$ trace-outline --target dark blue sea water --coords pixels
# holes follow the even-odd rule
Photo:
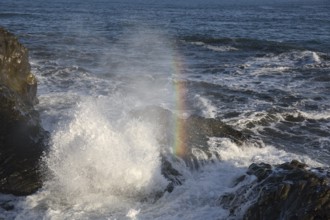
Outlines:
[[[69,1],[31,0],[0,0],[0,25],[15,34],[29,50],[32,69],[38,79],[38,97],[40,102],[36,107],[40,113],[43,125],[52,135],[51,154],[43,160],[52,175],[46,182],[44,188],[34,195],[22,198],[5,195],[0,196],[0,200],[15,203],[15,209],[10,211],[0,211],[0,218],[9,219],[227,219],[229,213],[218,205],[217,199],[225,192],[230,191],[231,180],[245,172],[247,166],[253,162],[278,163],[298,159],[312,166],[330,166],[330,2],[326,0],[233,1],[199,0],[174,1],[142,0],[107,1],[103,0]],[[185,106],[184,112],[179,112],[183,118],[193,114],[208,118],[218,118],[235,128],[259,139],[263,147],[251,146],[240,147],[229,139],[209,137],[208,146],[210,152],[215,152],[221,157],[221,161],[207,165],[194,172],[179,162],[172,164],[185,176],[185,183],[156,201],[150,199],[153,192],[163,189],[167,182],[160,173],[161,162],[159,156],[164,146],[160,146],[155,137],[158,122],[148,123],[131,119],[128,112],[152,105],[158,106],[176,112],[180,103]],[[194,155],[201,160],[208,160],[207,156],[195,149]]]

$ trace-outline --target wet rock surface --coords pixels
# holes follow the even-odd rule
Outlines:
[[[166,190],[171,193],[175,186],[180,185],[184,182],[184,177],[172,165],[171,160],[175,160],[180,159],[184,162],[186,166],[192,169],[197,169],[205,162],[194,155],[193,150],[197,149],[203,152],[207,158],[207,162],[213,155],[209,150],[207,141],[208,141],[210,137],[222,137],[227,138],[240,145],[249,140],[250,137],[235,129],[218,119],[200,117],[202,116],[192,115],[187,118],[182,118],[178,117],[169,110],[156,106],[149,106],[139,110],[131,111],[132,117],[139,118],[152,124],[156,123],[159,130],[155,131],[155,135],[157,136],[160,145],[164,145],[167,150],[169,145],[175,148],[178,143],[185,150],[179,155],[173,152],[166,154],[166,152],[162,152],[162,173],[165,178],[169,180],[169,184]],[[173,154],[178,158],[167,158],[167,156],[171,155]],[[218,156],[218,160],[222,159]]]
[[[36,94],[37,84],[35,77],[30,71],[30,65],[28,61],[28,53],[26,48],[20,44],[15,36],[0,27],[0,122],[0,193],[9,193],[17,195],[27,195],[36,191],[41,185],[39,166],[39,160],[43,152],[47,137],[47,132],[41,127],[38,112],[35,111],[33,104],[37,102]]]
[[[141,119],[155,123],[160,127],[160,134],[158,134],[161,143],[169,144],[173,144],[174,140],[175,134],[168,132],[181,132],[176,129],[182,129],[185,133],[181,140],[186,147],[186,149],[190,149],[193,147],[197,147],[204,148],[207,144],[209,137],[223,137],[231,139],[234,142],[238,144],[242,144],[246,141],[249,140],[249,136],[237,130],[226,124],[220,120],[215,118],[206,118],[196,115],[192,115],[186,118],[182,118],[178,117],[173,113],[169,110],[160,107],[154,106],[149,106],[149,107],[139,110],[132,112],[134,117],[143,118]]]
[[[169,183],[165,191],[172,192],[175,186],[182,185],[184,179],[181,173],[173,167],[169,161],[164,157],[162,159],[162,166],[161,170],[162,174],[165,178],[169,180]]]
[[[237,179],[234,184],[237,188],[235,192],[226,194],[220,198],[220,203],[222,207],[230,210],[232,219],[245,219],[249,220],[268,219],[273,220],[282,219],[286,219],[325,220],[330,219],[330,173],[328,169],[324,168],[309,168],[306,164],[293,160],[293,161],[274,166],[265,163],[255,164],[251,164],[246,175]],[[255,180],[251,182],[247,181],[247,178],[251,180],[251,176],[256,176]]]
[[[181,145],[181,148],[184,150],[179,157],[184,160],[187,166],[194,169],[198,169],[203,160],[197,159],[193,153],[193,149],[197,149],[203,153],[209,160],[213,156],[210,152],[208,146],[208,141],[210,137],[227,138],[239,145],[251,141],[256,141],[248,135],[231,127],[217,118],[206,118],[196,115],[192,115],[186,118],[181,118],[177,116],[169,110],[155,106],[150,106],[143,109],[132,112],[133,116],[152,123],[157,123],[159,131],[156,134],[161,145],[170,146]],[[220,159],[219,155],[215,155]]]

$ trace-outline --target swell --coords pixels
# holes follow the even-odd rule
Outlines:
[[[220,118],[233,127],[246,133],[261,138],[265,143],[293,153],[308,155],[317,160],[327,163],[330,159],[330,143],[329,139],[330,117],[327,107],[328,96],[324,94],[313,94],[312,92],[315,87],[309,87],[314,78],[310,76],[299,80],[309,82],[306,86],[302,86],[302,92],[300,93],[285,89],[285,87],[271,88],[264,90],[262,87],[258,88],[258,83],[254,89],[229,85],[224,82],[220,84],[203,81],[191,80],[185,82],[188,90],[192,90],[200,95],[188,97],[188,106],[192,106],[191,109],[195,109],[194,114],[216,118]],[[310,89],[311,94],[306,94],[306,88]],[[201,96],[204,100],[204,110],[201,102]],[[325,92],[326,88],[320,87]],[[217,106],[216,110],[212,106]],[[271,78],[266,80],[273,80]]]
[[[226,37],[220,38],[215,38],[207,36],[202,36],[195,35],[191,36],[186,36],[182,37],[182,40],[189,43],[196,42],[201,42],[206,44],[217,45],[228,45],[241,50],[250,50],[264,52],[282,53],[287,51],[294,50],[303,50],[305,49],[300,46],[298,46],[293,43],[289,43],[266,40],[249,38],[230,38]]]
[[[237,121],[233,123],[243,130],[247,130],[253,133],[257,136],[263,139],[266,144],[269,144],[293,153],[309,155],[311,157],[317,160],[322,161],[325,163],[330,160],[330,142],[328,138],[330,136],[329,129],[330,123],[329,118],[330,120],[329,112],[325,111],[323,113],[311,114],[302,111],[291,109],[285,109],[277,107],[263,111],[246,113],[241,115],[234,120],[230,118],[230,122]]]

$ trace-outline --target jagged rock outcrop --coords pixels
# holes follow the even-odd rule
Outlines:
[[[312,220],[326,220],[330,219],[330,172],[324,168],[319,168],[311,169],[304,164],[294,160],[292,162],[274,166],[265,163],[255,164],[251,164],[245,176],[238,178],[235,184],[238,189],[233,193],[228,193],[220,198],[220,204],[225,208],[230,210],[232,219],[259,220],[263,219],[272,220],[291,220],[295,219]],[[251,175],[256,176],[256,180],[251,182],[246,181]]]
[[[169,183],[165,191],[172,192],[175,186],[182,185],[184,179],[182,175],[178,170],[174,169],[172,165],[167,159],[163,157],[162,159],[162,163],[161,172],[164,177],[169,180]]]
[[[238,144],[242,144],[246,141],[251,140],[250,137],[235,129],[218,119],[200,117],[202,116],[192,115],[187,118],[179,118],[169,110],[156,106],[150,106],[137,110],[131,112],[132,117],[139,118],[152,124],[157,123],[157,128],[155,134],[160,144],[166,146],[165,149],[168,149],[168,146],[174,146],[178,140],[174,139],[179,137],[184,151],[181,155],[174,155],[183,161],[184,161],[187,166],[192,169],[198,169],[200,165],[204,163],[199,157],[199,159],[194,155],[193,150],[196,149],[203,151],[208,158],[207,161],[213,156],[208,147],[208,141],[210,137],[224,137],[230,139]],[[167,191],[171,192],[176,185],[181,185],[185,178],[175,169],[166,154],[162,154],[162,173],[170,182],[166,190]],[[185,132],[181,136],[177,137],[177,132]],[[221,159],[219,155],[215,155],[220,159]],[[171,152],[170,155],[174,152]]]
[[[31,68],[28,59],[28,53],[26,48],[18,42],[17,38],[12,34],[1,28],[0,29],[0,193],[11,193],[17,195],[26,195],[34,192],[41,187],[39,168],[39,161],[44,149],[44,144],[47,138],[47,132],[41,127],[38,114],[35,110],[33,104],[37,102],[36,94],[37,84],[35,77],[31,72]]]
[[[207,143],[210,137],[217,137],[228,138],[239,145],[240,145],[246,142],[251,142],[256,143],[256,140],[244,133],[233,128],[220,120],[216,118],[206,118],[196,115],[192,115],[186,118],[181,118],[177,116],[169,110],[156,106],[151,106],[138,110],[131,113],[135,117],[141,118],[152,123],[157,123],[157,129],[160,129],[155,134],[158,138],[161,145],[170,146],[174,146],[178,138],[185,151],[179,155],[186,163],[187,166],[191,168],[198,168],[200,163],[204,163],[193,155],[193,149],[197,149],[204,152],[205,155],[210,159],[212,155],[209,150]],[[220,160],[219,155],[216,155]],[[178,136],[177,134],[183,132]]]
[[[187,118],[183,119],[178,117],[169,110],[156,106],[150,106],[139,110],[137,110],[131,113],[135,116],[133,117],[138,117],[144,120],[149,121],[155,123],[156,121],[160,132],[159,136],[160,142],[169,145],[173,144],[175,136],[175,134],[170,132],[177,132],[175,126],[181,126],[185,133],[185,136],[182,141],[186,142],[183,144],[187,145],[187,149],[191,149],[193,147],[199,147],[203,148],[207,146],[207,142],[209,137],[225,137],[230,139],[236,143],[241,144],[249,140],[249,136],[237,130],[226,124],[220,120],[215,118],[206,118],[196,115],[192,115]]]

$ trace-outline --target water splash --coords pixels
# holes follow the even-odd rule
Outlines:
[[[167,181],[161,174],[161,165],[158,145],[155,137],[153,133],[153,126],[147,123],[128,117],[128,102],[123,102],[123,97],[100,97],[95,100],[88,100],[80,104],[76,111],[74,120],[54,134],[52,139],[53,145],[49,154],[44,160],[47,167],[50,173],[50,179],[46,183],[45,188],[57,195],[67,203],[78,204],[101,200],[105,198],[113,200],[114,203],[120,198],[129,198],[135,200],[140,200],[153,194],[164,190],[167,185]]]

